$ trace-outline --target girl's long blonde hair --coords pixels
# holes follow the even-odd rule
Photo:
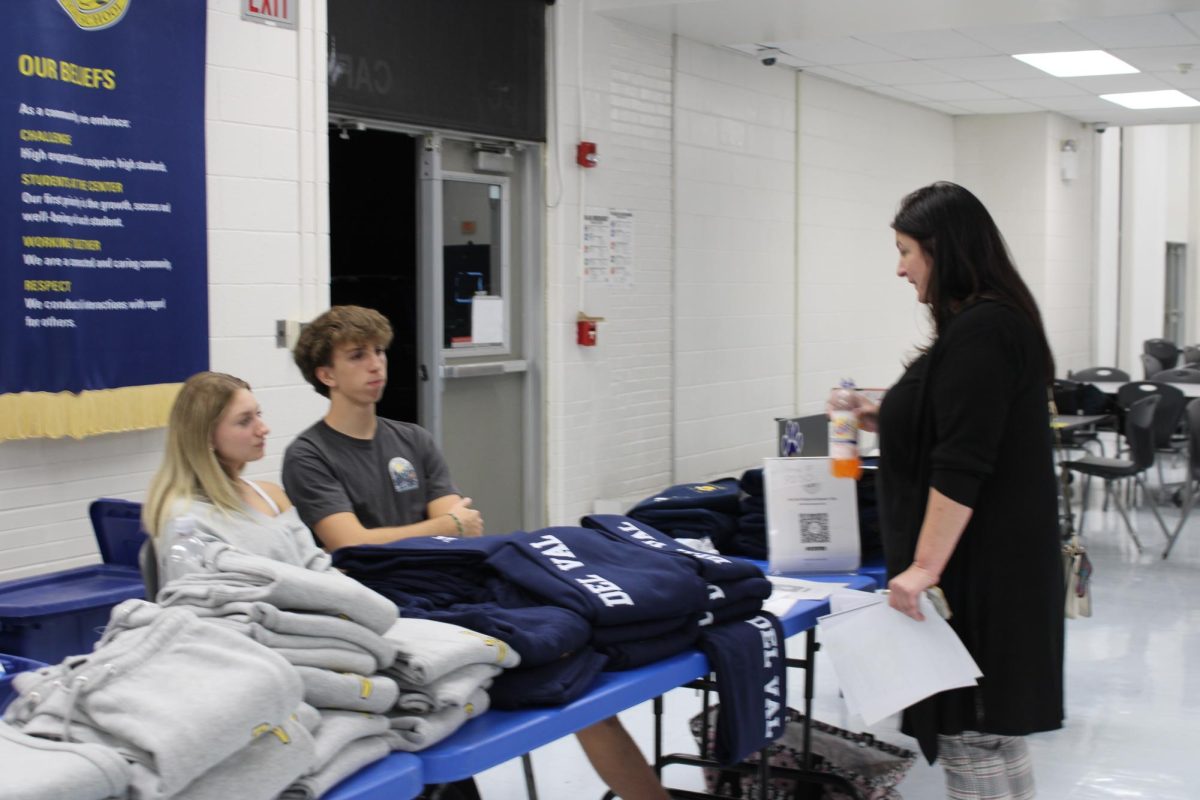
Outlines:
[[[184,384],[171,409],[164,458],[151,483],[142,514],[142,525],[155,538],[165,531],[173,505],[178,501],[204,500],[228,513],[240,513],[244,506],[237,484],[238,476],[232,466],[222,462],[213,448],[213,433],[235,394],[242,389],[250,390],[249,384],[235,376],[214,372],[201,372],[190,377]]]

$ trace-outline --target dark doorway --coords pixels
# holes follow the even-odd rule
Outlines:
[[[331,264],[331,305],[353,304],[376,309],[390,320],[396,335],[388,352],[389,382],[377,410],[382,417],[403,421],[419,422],[417,287],[418,266],[417,217],[416,140],[406,134],[369,130],[348,130],[331,125],[329,133]]]

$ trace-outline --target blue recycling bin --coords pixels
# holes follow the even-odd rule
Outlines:
[[[47,663],[57,663],[67,656],[89,652],[107,624],[113,606],[130,598],[144,598],[144,587],[139,570],[126,566],[100,564],[0,583],[0,653],[7,653]]]

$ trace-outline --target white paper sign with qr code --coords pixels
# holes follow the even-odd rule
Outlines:
[[[798,572],[852,572],[860,566],[860,545],[857,508],[856,482],[852,479],[832,477],[829,458],[768,458],[764,460],[764,479],[769,567],[771,574]]]

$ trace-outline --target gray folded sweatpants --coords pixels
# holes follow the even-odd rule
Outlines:
[[[460,707],[451,707],[426,715],[389,715],[390,729],[385,735],[392,750],[415,752],[427,748],[441,741],[457,730],[468,720],[486,712],[490,705],[490,699],[485,691],[477,690],[472,696],[469,702]]]
[[[204,571],[181,576],[164,587],[157,597],[162,606],[200,606],[214,608],[232,602],[263,602],[283,610],[315,612],[348,618],[379,634],[386,633],[399,616],[395,604],[386,598],[338,571],[319,572],[238,551],[223,543],[209,543],[204,550]]]
[[[129,764],[115,751],[100,745],[53,741],[28,735],[0,721],[0,796],[6,800],[101,800],[125,796],[131,779]]]
[[[205,622],[183,609],[163,609],[143,601],[131,600],[118,605],[112,612],[112,623],[92,654],[71,659],[24,679],[4,718],[15,726],[37,715],[61,719],[65,729],[76,721],[130,745],[122,753],[138,759],[132,766],[135,791],[144,798],[170,797],[251,743],[256,736],[282,725],[302,703],[302,683],[294,669],[275,652],[236,633]],[[128,627],[135,622],[146,622],[142,627]]]
[[[246,746],[196,779],[170,800],[273,800],[292,783],[311,770],[315,759],[315,744],[313,736],[297,718],[290,718],[274,728],[260,733]]]
[[[289,648],[320,647],[345,647],[354,651],[370,653],[379,665],[367,672],[390,665],[395,659],[397,645],[379,634],[353,621],[323,614],[286,611],[264,602],[236,602],[213,608],[192,606],[198,616],[220,618],[224,624],[246,625],[245,632],[257,641],[272,647]]]
[[[408,684],[424,685],[432,682],[452,671],[468,664],[479,663],[493,664],[505,668],[512,668],[520,665],[520,656],[503,641],[450,623],[416,618],[400,618],[383,634],[399,646],[394,666],[384,672]]]
[[[448,707],[460,707],[469,702],[477,690],[490,688],[493,678],[503,671],[500,667],[490,664],[469,664],[455,670],[424,686],[396,682],[400,689],[400,696],[397,702],[398,709],[420,713],[426,713]]]
[[[382,713],[391,709],[396,704],[399,692],[396,682],[392,678],[382,675],[365,676],[360,674],[338,672],[313,667],[295,666],[304,686],[304,700],[318,709],[336,709],[374,713]]]
[[[303,777],[292,784],[280,795],[280,800],[317,800],[341,781],[366,766],[385,757],[389,754],[388,742],[381,736],[373,736],[354,741],[344,749],[322,770],[312,775]]]

